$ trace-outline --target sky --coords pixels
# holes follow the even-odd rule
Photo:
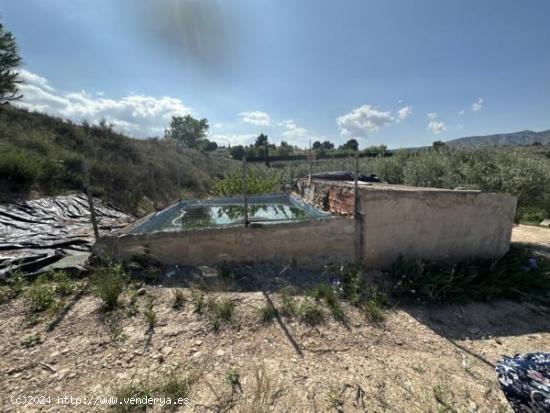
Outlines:
[[[23,100],[18,104],[28,109],[45,112],[78,122],[107,120],[118,130],[138,138],[162,136],[172,116],[189,114],[210,120],[210,138],[223,145],[250,144],[259,133],[266,133],[274,144],[283,141],[306,148],[314,140],[329,140],[338,144],[355,137],[362,147],[384,144],[391,148],[418,146],[458,137],[550,128],[550,0],[501,1],[497,0],[121,0],[0,0],[0,20],[16,37],[24,63],[21,69]]]

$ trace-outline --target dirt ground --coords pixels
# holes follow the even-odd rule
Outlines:
[[[0,381],[1,411],[109,411],[99,398],[116,396],[120,388],[130,383],[159,383],[173,372],[197,374],[198,379],[190,394],[190,403],[176,411],[210,412],[223,411],[327,412],[334,411],[356,412],[511,412],[497,382],[493,366],[504,355],[536,351],[550,351],[550,309],[534,303],[505,301],[460,305],[432,306],[395,304],[384,310],[385,321],[371,322],[362,312],[344,303],[346,322],[336,321],[323,304],[324,322],[316,326],[310,326],[295,318],[262,322],[260,312],[269,297],[279,309],[281,304],[278,288],[293,278],[308,279],[283,269],[279,277],[269,274],[270,286],[260,283],[249,288],[212,288],[206,295],[231,299],[235,306],[233,321],[224,323],[216,332],[206,315],[194,312],[190,289],[184,287],[186,302],[181,310],[172,309],[173,290],[165,286],[144,286],[137,299],[138,313],[132,316],[121,310],[117,328],[110,327],[99,299],[87,291],[69,298],[64,309],[54,315],[45,315],[35,324],[29,323],[27,302],[21,297],[0,306]],[[14,405],[12,397],[31,396],[51,396],[50,405]],[[153,330],[148,329],[144,316],[148,296],[154,297],[154,307],[158,320]],[[58,404],[58,395],[92,399],[92,406]],[[218,285],[214,271],[203,267],[200,277]],[[238,374],[240,388],[232,388],[228,382],[229,371]],[[513,232],[516,240],[527,241],[531,228]],[[28,348],[22,344],[25,338],[39,336],[41,342]],[[162,411],[163,407],[157,405],[148,411]],[[122,301],[130,301],[126,292]]]

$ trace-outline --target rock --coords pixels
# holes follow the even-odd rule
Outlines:
[[[145,288],[142,288],[138,289],[136,293],[138,296],[142,296],[146,294],[146,290]]]
[[[500,345],[504,344],[503,343],[501,339],[497,337],[496,339],[495,337],[495,342]]]
[[[169,355],[173,350],[173,348],[168,346],[161,348],[161,353],[165,356]]]

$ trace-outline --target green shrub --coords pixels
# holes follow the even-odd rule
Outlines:
[[[371,321],[376,322],[380,322],[384,320],[385,316],[382,309],[380,304],[377,300],[373,299],[369,299],[365,304],[363,304],[361,308],[365,314]]]
[[[45,277],[40,276],[25,292],[30,307],[30,311],[34,313],[41,312],[52,308],[55,303],[55,288],[49,283]]]
[[[16,270],[11,273],[9,279],[9,289],[8,294],[9,298],[16,298],[25,290],[26,283],[24,275],[20,270]]]
[[[0,178],[16,185],[25,186],[30,186],[36,181],[41,172],[40,163],[35,159],[21,151],[11,150],[13,151],[1,152],[0,150]]]
[[[312,295],[317,301],[324,300],[329,307],[333,316],[336,320],[341,321],[345,318],[345,315],[337,294],[334,291],[328,284],[317,284],[312,291]]]
[[[279,191],[281,186],[285,179],[282,171],[278,171],[273,169],[254,167],[249,166],[247,176],[247,194],[258,194],[271,193]],[[214,185],[214,189],[217,194],[224,196],[229,196],[243,193],[243,176],[242,171],[237,171],[222,179],[218,179]]]
[[[41,337],[37,332],[26,337],[21,341],[21,345],[27,348],[31,348],[37,345],[42,343],[42,341]]]
[[[113,263],[96,268],[90,280],[92,285],[93,285],[95,294],[102,300],[104,305],[107,310],[111,310],[117,307],[119,303],[119,297],[126,287],[128,280],[128,278],[121,264]]]
[[[235,306],[233,302],[229,299],[223,299],[219,301],[211,297],[208,301],[207,306],[210,314],[212,318],[214,318],[225,321],[231,321],[234,311]]]
[[[57,270],[51,274],[51,278],[55,283],[55,289],[56,293],[62,296],[68,296],[74,293],[75,289],[75,286],[66,272],[61,270]]]
[[[521,207],[523,208],[518,208],[517,215],[520,222],[527,224],[540,224],[548,216],[546,211],[540,208],[528,207]]]

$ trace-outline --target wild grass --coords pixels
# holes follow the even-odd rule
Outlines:
[[[55,289],[56,293],[62,296],[68,296],[74,293],[76,286],[65,271],[61,270],[57,270],[52,272],[49,276],[51,280],[55,283]]]
[[[193,289],[191,290],[192,296],[192,301],[194,309],[194,312],[198,314],[202,314],[203,313],[205,308],[206,308],[206,301],[205,296],[203,292],[197,289]]]
[[[267,302],[264,307],[263,306],[260,310],[260,317],[263,323],[268,323],[270,322],[275,318],[277,314],[277,310],[274,305],[269,302]]]
[[[139,399],[154,397],[158,398],[171,399],[172,402],[179,399],[189,404],[191,393],[200,377],[200,373],[196,371],[185,373],[174,372],[169,373],[165,378],[152,380],[150,379],[136,380],[128,383],[126,382],[119,387],[114,389],[113,393],[116,400],[124,402],[132,398]],[[146,411],[156,406],[148,404],[133,404],[117,403],[111,407],[117,412],[127,412]],[[165,404],[163,408],[166,410],[176,410],[181,408],[185,408],[185,405],[169,404]]]
[[[128,283],[128,277],[121,264],[112,263],[103,265],[95,269],[90,279],[94,292],[103,302],[104,308],[108,311],[117,308],[119,304],[119,298],[121,294],[125,289]]]
[[[233,317],[235,306],[233,302],[229,299],[217,299],[210,297],[207,302],[208,317],[211,324],[214,330],[218,330],[223,322],[231,322]]]
[[[284,317],[291,318],[298,315],[298,304],[294,296],[296,292],[293,287],[287,286],[280,289],[279,293],[281,297],[282,305],[280,310],[280,314]]]
[[[510,250],[504,257],[497,261],[475,260],[453,263],[438,263],[419,259],[413,260],[398,259],[391,270],[390,275],[394,281],[394,293],[398,295],[404,295],[432,302],[467,301],[472,300],[485,301],[497,298],[515,298],[528,296],[543,297],[550,289],[550,260],[540,255],[535,255],[526,247],[513,245]]]
[[[323,300],[329,308],[333,316],[337,321],[341,321],[345,319],[345,314],[337,294],[330,285],[325,283],[321,284],[317,284],[312,291],[312,295],[317,302]]]
[[[225,380],[227,384],[231,387],[231,390],[233,394],[242,392],[242,386],[241,384],[240,375],[238,371],[234,369],[229,369],[225,377]]]
[[[251,389],[245,388],[245,394],[251,394],[251,397],[241,406],[239,406],[241,411],[245,413],[266,413],[272,411],[273,406],[280,394],[281,390],[279,387],[278,383],[267,371],[264,365],[254,366],[254,380],[251,385]]]
[[[314,301],[306,297],[302,302],[298,310],[298,313],[301,321],[311,326],[315,326],[322,323],[324,320],[324,316],[323,312],[318,304]]]
[[[180,310],[184,307],[186,299],[183,290],[179,288],[172,289],[173,295],[172,308],[176,310]]]
[[[27,284],[24,274],[20,270],[16,270],[10,274],[7,295],[10,298],[16,298],[22,294]]]

